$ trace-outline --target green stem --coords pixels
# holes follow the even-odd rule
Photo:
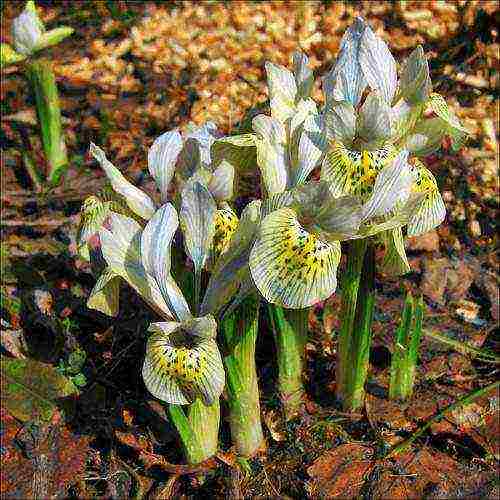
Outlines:
[[[462,406],[469,404],[477,398],[495,389],[500,386],[500,381],[497,381],[483,388],[478,389],[471,392],[465,396],[459,399],[454,403],[448,406],[429,420],[422,427],[406,440],[392,448],[387,455],[387,457],[394,456],[404,451],[418,438],[424,434],[427,429],[440,420],[447,414]]]
[[[255,360],[255,351],[258,328],[258,318],[260,302],[256,296],[249,296],[240,305],[237,310],[222,321],[222,330],[229,353],[224,359],[227,377],[226,387],[229,407],[229,421],[232,439],[238,454],[245,457],[249,457],[253,455],[263,446],[264,440],[261,421],[258,383]]]
[[[171,420],[178,431],[185,456],[188,463],[193,465],[201,462],[211,457],[217,452],[218,446],[218,437],[220,408],[218,399],[212,406],[206,406],[198,399],[187,407],[187,416],[182,407],[182,406],[170,404],[168,407]]]
[[[371,329],[375,298],[375,290],[374,286],[375,272],[374,249],[366,240],[356,240],[349,244],[347,260],[347,267],[342,282],[342,309],[341,313],[342,323],[338,341],[338,352],[336,374],[336,390],[337,396],[346,411],[354,411],[363,405],[365,392],[364,388],[367,376],[369,363],[369,354],[371,343]]]
[[[35,96],[38,119],[40,124],[43,146],[47,162],[49,166],[47,178],[50,185],[54,186],[58,184],[68,165],[67,153],[62,129],[60,108],[57,88],[54,74],[52,70],[50,62],[43,60],[38,60],[32,62],[27,65],[27,75],[32,87]]]
[[[186,458],[189,463],[194,464],[201,462],[203,460],[201,451],[202,449],[197,437],[193,431],[182,407],[178,405],[169,404],[168,407],[170,418],[176,428],[180,438]]]
[[[277,305],[268,304],[268,309],[275,338],[277,350],[279,389],[285,416],[288,420],[298,414],[302,406],[304,393],[303,374],[305,366],[305,347],[307,339],[309,309],[295,310],[285,310]]]

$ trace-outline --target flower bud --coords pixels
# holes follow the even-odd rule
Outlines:
[[[14,45],[17,52],[24,55],[31,55],[35,50],[45,30],[42,22],[38,16],[32,2],[28,2],[27,6],[21,14],[13,21],[12,30]]]

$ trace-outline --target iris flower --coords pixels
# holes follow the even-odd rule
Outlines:
[[[143,229],[135,220],[120,214],[112,213],[109,218],[109,229],[103,226],[99,231],[102,252],[111,272],[128,282],[155,311],[165,320],[151,324],[143,370],[143,376],[146,387],[155,397],[172,404],[189,404],[199,396],[206,405],[212,404],[222,393],[225,377],[222,361],[216,342],[216,321],[210,313],[200,317],[193,317],[186,300],[170,273],[171,261],[171,243],[179,224],[179,219],[173,205],[166,203],[156,211]]]
[[[378,236],[386,245],[385,268],[400,273],[409,270],[404,252],[403,227],[407,225],[407,234],[414,235],[427,231],[441,223],[445,216],[445,209],[433,175],[421,162],[409,158],[409,154],[428,153],[447,134],[459,142],[466,133],[440,96],[432,93],[427,62],[420,47],[413,52],[403,67],[398,81],[395,62],[384,41],[377,37],[363,19],[358,18],[344,35],[336,64],[323,80],[326,105],[319,114],[315,104],[301,89],[310,88],[311,73],[304,68],[307,61],[304,56],[295,56],[294,73],[271,64],[265,65],[268,71],[271,117],[260,115],[254,119],[258,163],[268,196],[263,205],[263,220],[250,256],[251,273],[257,287],[267,301],[289,308],[304,308],[326,298],[336,290],[336,272],[340,257],[340,241]],[[304,183],[309,174],[321,162],[321,183]],[[428,112],[434,112],[435,118],[425,118]]]
[[[211,122],[200,127],[190,126],[184,136],[177,130],[166,132],[154,141],[148,153],[148,170],[155,180],[162,202],[169,200],[169,190],[175,176],[178,194],[176,201],[178,205],[186,252],[192,260],[198,277],[202,268],[214,263],[226,249],[238,222],[238,218],[228,203],[234,195],[234,167],[227,160],[211,158],[211,148],[216,144],[224,145],[225,138],[221,138]],[[142,227],[151,218],[157,209],[157,205],[149,195],[129,182],[117,168],[107,159],[105,153],[98,147],[91,143],[91,153],[99,162],[108,178],[109,186],[98,196],[92,196],[84,203],[81,222],[77,237],[77,242],[80,254],[89,261],[89,243],[111,213],[118,213],[134,218]],[[89,299],[89,306],[111,315],[116,315],[118,311],[118,281],[111,270],[107,269],[99,279]]]

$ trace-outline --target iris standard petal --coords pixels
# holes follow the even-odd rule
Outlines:
[[[370,93],[360,109],[356,126],[358,138],[363,144],[362,148],[371,150],[380,148],[391,136],[391,107],[386,103],[375,93]]]
[[[207,187],[214,198],[218,201],[228,201],[233,197],[234,189],[234,182],[235,170],[232,164],[225,160],[224,159],[214,171]]]
[[[346,101],[330,101],[326,108],[324,116],[325,122],[325,129],[329,142],[337,141],[348,147],[351,146],[355,136],[356,130],[356,115],[354,107],[352,104]]]
[[[368,84],[372,90],[377,90],[384,101],[390,105],[394,97],[397,85],[397,80],[396,63],[385,42],[373,32],[371,28],[367,26],[361,38],[359,53],[359,59],[364,76]]]
[[[314,79],[312,71],[308,66],[308,59],[306,55],[299,51],[298,51],[293,54],[293,73],[295,78],[297,89],[297,98],[304,99],[309,98],[314,83]]]
[[[336,101],[346,101],[355,106],[360,102],[363,92],[367,84],[366,79],[361,69],[360,58],[360,47],[363,34],[367,27],[366,23],[361,17],[357,17],[352,26],[348,28],[341,41],[340,50],[335,65],[327,75],[323,78],[323,87],[327,101],[332,99]]]
[[[146,387],[155,397],[172,404],[188,404],[193,402],[197,397],[201,398],[205,405],[209,405],[219,398],[224,387],[225,377],[222,361],[217,345],[213,337],[213,331],[208,332],[207,339],[196,328],[211,328],[216,321],[203,318],[197,318],[191,321],[204,320],[194,325],[188,323],[173,323],[168,322],[152,324],[150,328],[152,334],[148,340],[142,373]]]
[[[142,228],[136,221],[120,214],[111,213],[110,218],[111,229],[102,228],[99,232],[102,253],[110,269],[116,274],[124,279],[131,286],[158,312],[168,318],[173,318],[174,314],[165,301],[157,281],[145,270],[141,257],[141,240]]]
[[[215,223],[217,207],[213,197],[205,186],[199,182],[188,182],[181,194],[181,199],[180,222],[184,237],[184,241],[186,252],[192,260],[197,272],[201,272],[209,257],[213,242],[215,230]]]
[[[416,176],[416,180],[412,188],[413,192],[423,195],[422,199],[417,206],[410,218],[407,229],[407,235],[412,236],[424,233],[433,229],[444,221],[446,214],[446,209],[438,188],[436,180],[432,174],[421,162],[418,161],[414,169]]]
[[[250,270],[256,286],[267,301],[288,308],[305,308],[325,299],[335,291],[337,282],[336,273],[340,258],[340,246],[338,242],[328,243],[307,232],[299,223],[295,212],[289,208],[282,208],[271,213],[263,220],[250,255]]]
[[[168,189],[171,181],[174,175],[177,159],[183,147],[183,143],[181,135],[176,129],[165,133],[158,137],[153,143],[148,152],[148,168],[151,175],[155,180],[162,197],[164,203],[168,197]]]
[[[267,61],[265,64],[269,94],[271,113],[272,117],[284,123],[293,113],[295,109],[295,101],[297,93],[297,85],[294,76],[291,71],[280,65],[277,65]]]
[[[412,52],[402,67],[400,81],[400,89],[398,94],[398,98],[403,99],[414,105],[426,102],[432,89],[432,85],[429,73],[429,67],[422,46],[418,45]]]
[[[149,220],[155,211],[155,204],[148,195],[128,181],[123,175],[107,158],[103,150],[91,142],[90,148],[90,152],[95,159],[99,162],[110,182],[114,191],[121,195],[128,206],[132,211],[143,219]]]
[[[281,192],[287,189],[290,181],[289,176],[289,171],[286,156],[286,137],[284,125],[276,119],[265,115],[258,115],[253,120],[252,124],[256,133],[255,142],[257,150],[257,163],[261,172],[262,180],[268,195]]]

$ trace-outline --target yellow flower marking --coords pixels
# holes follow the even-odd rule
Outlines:
[[[351,194],[367,199],[371,193],[378,173],[395,158],[397,151],[395,147],[389,144],[378,150],[372,151],[359,151],[347,149],[342,143],[336,141],[332,143],[332,148],[327,156],[327,165],[325,170],[326,178],[333,180],[339,187],[343,194]]]
[[[281,252],[277,257],[275,265],[277,270],[279,270],[279,278],[284,279],[291,274],[305,283],[313,280],[317,273],[322,271],[325,266],[328,253],[330,248],[327,244],[322,241],[315,235],[304,230],[298,221],[294,220],[289,227],[283,230],[283,238],[281,238]]]
[[[217,210],[215,222],[214,249],[214,257],[216,259],[226,251],[229,245],[231,239],[238,225],[239,220],[236,214],[229,208],[224,208]]]
[[[164,339],[160,338],[152,342],[151,352],[153,363],[158,367],[160,371],[171,377],[175,378],[178,383],[182,385],[187,385],[197,381],[201,378],[201,372],[206,368],[206,359],[204,353],[200,352],[199,350],[183,346],[179,347],[173,347],[170,345],[165,345]]]

